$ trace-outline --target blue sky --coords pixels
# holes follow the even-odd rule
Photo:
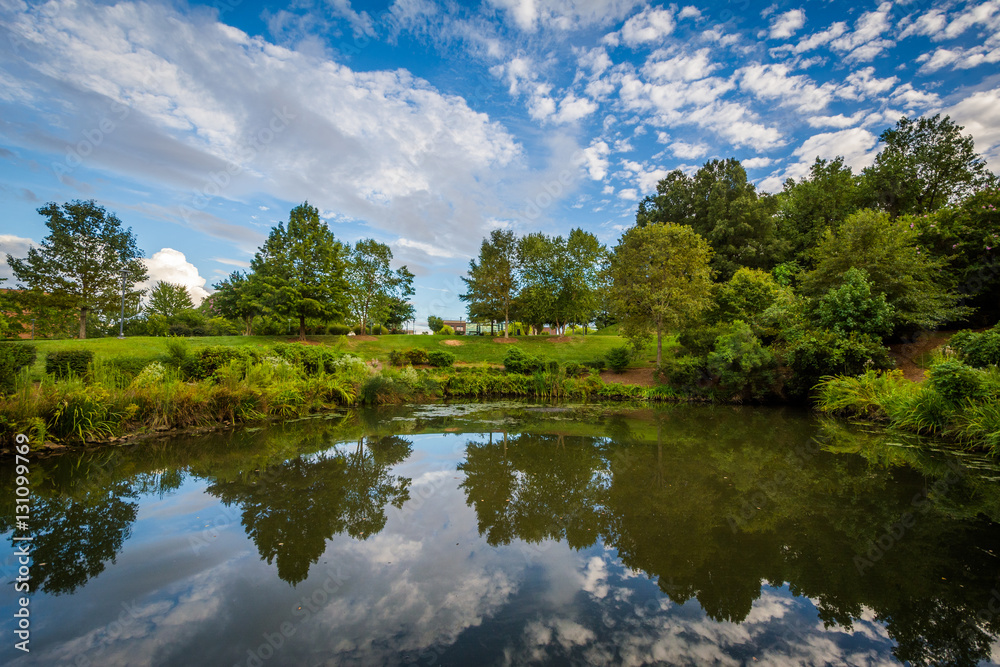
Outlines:
[[[133,228],[148,259],[152,278],[181,282],[200,295],[232,270],[245,267],[270,228],[304,199],[317,206],[338,238],[348,242],[370,237],[391,245],[397,261],[416,273],[418,323],[432,313],[449,318],[463,316],[461,275],[491,228],[564,234],[579,225],[611,245],[633,220],[636,205],[670,169],[693,170],[711,158],[739,157],[760,190],[778,191],[785,178],[802,176],[815,158],[842,155],[855,170],[872,163],[879,134],[901,116],[945,112],[967,128],[996,173],[1000,166],[1000,0],[988,2],[720,2],[670,5],[629,0],[485,0],[481,2],[302,0],[291,6],[235,0],[200,3],[0,0],[0,251],[20,256],[47,234],[37,208],[49,201],[95,198]]]

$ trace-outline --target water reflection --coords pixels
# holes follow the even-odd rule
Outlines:
[[[997,651],[1000,622],[1000,489],[996,470],[984,461],[885,444],[891,437],[783,411],[685,407],[651,410],[581,408],[559,413],[506,405],[457,416],[438,407],[349,413],[330,419],[35,462],[32,468],[34,555],[32,572],[40,618],[51,619],[35,664],[70,663],[85,646],[93,663],[247,664],[247,651],[287,621],[297,632],[267,664],[358,663],[483,664],[501,662],[746,662],[757,656],[809,656],[805,662],[876,663],[891,657],[913,664],[976,664]],[[123,602],[144,610],[129,632],[108,632]],[[7,465],[0,470],[0,503],[8,504],[13,480]],[[5,506],[0,528],[10,531],[11,507]]]

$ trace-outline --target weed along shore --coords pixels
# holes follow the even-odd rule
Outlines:
[[[79,446],[142,441],[165,433],[202,432],[247,424],[294,419],[347,407],[433,402],[441,400],[515,398],[548,401],[604,401],[744,403],[754,399],[704,372],[694,380],[658,372],[649,360],[653,350],[619,359],[620,338],[610,335],[511,338],[388,335],[355,337],[326,336],[291,342],[282,337],[158,338],[63,340],[0,344],[8,370],[0,404],[0,426],[5,444],[21,433],[28,434],[34,447],[58,451]],[[975,364],[980,350],[1000,334],[990,330],[982,334],[957,336],[947,353],[936,353],[926,383],[909,382],[897,371],[825,378],[817,385],[812,406],[821,412],[865,419],[996,454],[1000,451],[997,408],[1000,385],[995,367],[974,370],[958,359],[958,355]],[[785,403],[789,398],[775,391],[760,402]],[[670,339],[666,347],[675,366],[679,343]]]

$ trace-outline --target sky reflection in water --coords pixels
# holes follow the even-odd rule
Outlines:
[[[62,457],[33,464],[35,546],[32,651],[27,657],[6,644],[0,655],[5,664],[309,665],[318,664],[754,664],[823,664],[974,663],[1000,660],[1000,595],[1000,474],[986,462],[885,444],[886,438],[793,411],[679,406],[653,410],[589,407],[550,412],[518,404],[385,409],[125,449]],[[6,499],[14,480],[6,466],[0,479]],[[1,613],[14,610],[8,585]],[[6,560],[6,581],[13,578],[13,560]]]

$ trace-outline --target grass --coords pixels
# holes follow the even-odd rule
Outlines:
[[[623,338],[611,335],[576,335],[556,341],[550,336],[511,337],[512,343],[498,343],[488,336],[394,335],[379,336],[372,340],[356,340],[352,337],[324,335],[307,337],[307,342],[316,343],[354,354],[367,360],[374,359],[387,363],[390,351],[417,348],[427,351],[444,350],[455,354],[457,362],[468,364],[502,365],[504,356],[511,345],[517,345],[526,352],[546,360],[581,363],[603,359],[612,348],[626,344]],[[163,337],[130,337],[123,339],[108,337],[88,340],[69,339],[32,341],[39,351],[38,358],[30,370],[31,377],[39,381],[44,373],[44,356],[50,352],[85,349],[93,351],[97,362],[116,358],[131,357],[150,362],[168,357],[168,342],[175,339]],[[207,346],[264,346],[296,340],[293,336],[217,336],[183,338],[191,352]],[[631,364],[630,368],[652,367],[656,350],[651,343]],[[445,341],[459,341],[462,345],[448,345]],[[671,339],[664,344],[666,348],[675,343]]]

